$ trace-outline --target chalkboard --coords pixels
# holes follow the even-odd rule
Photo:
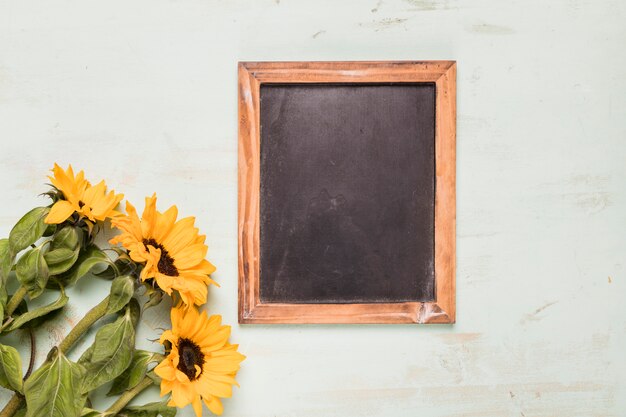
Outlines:
[[[330,303],[431,301],[434,297],[434,251],[435,83],[388,84],[269,84],[261,87],[260,100],[261,173],[260,184],[260,298],[262,302],[299,303]]]
[[[371,62],[242,62],[238,68],[238,95],[239,117],[238,214],[239,322],[245,324],[284,323],[454,323],[455,317],[456,62],[452,61]]]

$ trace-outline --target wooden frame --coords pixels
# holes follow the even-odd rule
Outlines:
[[[456,103],[456,63],[452,61],[413,61],[407,62],[241,62],[238,69],[239,99],[238,235],[239,243],[239,323],[262,323],[455,323],[455,259]],[[260,174],[260,85],[266,83],[382,83],[436,83],[435,150],[436,183],[435,194],[435,302],[374,303],[364,304],[299,304],[261,303],[259,296]]]

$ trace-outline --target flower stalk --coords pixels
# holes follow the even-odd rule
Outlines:
[[[107,296],[97,305],[90,310],[76,325],[58,346],[59,350],[64,354],[68,353],[80,338],[94,323],[105,315],[107,308],[110,296]]]
[[[0,417],[11,417],[21,408],[24,401],[24,397],[16,392],[4,408],[0,413]]]
[[[140,383],[133,388],[127,391],[123,394],[108,408],[104,414],[108,417],[108,416],[112,417],[116,415],[136,396],[155,382],[147,375]]]
[[[9,301],[6,308],[6,317],[11,316],[25,297],[27,293],[27,289],[21,285]]]

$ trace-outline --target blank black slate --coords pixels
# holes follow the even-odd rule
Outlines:
[[[260,298],[263,303],[356,303],[427,301],[434,300],[435,85],[431,83],[413,84],[265,84],[261,86],[260,105],[260,160]]]

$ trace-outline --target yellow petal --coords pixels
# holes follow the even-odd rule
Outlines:
[[[170,360],[166,359],[154,368],[154,372],[160,377],[165,380],[169,380],[170,381],[176,379],[176,370],[171,365]]]
[[[200,388],[200,392],[204,395],[205,393],[219,397],[226,398],[232,396],[232,385],[210,378],[208,374],[203,374],[198,381],[198,384]]]
[[[64,200],[60,200],[55,203],[52,207],[49,213],[44,221],[48,224],[58,224],[63,222],[73,214],[75,210],[73,205],[69,202]]]
[[[208,295],[207,285],[203,281],[192,276],[188,276],[184,274],[177,278],[172,286],[172,288],[178,291],[186,304],[188,305],[192,304],[201,305],[205,303]]]
[[[202,403],[199,395],[194,398],[192,403],[193,409],[196,415],[196,417],[202,417]]]
[[[156,221],[156,225],[153,234],[154,239],[159,242],[163,242],[172,229],[175,223],[178,212],[177,206],[171,206],[164,214],[158,213]]]
[[[170,330],[165,330],[162,334],[159,340],[159,341],[162,345],[166,340],[175,345],[178,341],[178,337]]]
[[[190,244],[195,243],[195,238],[197,235],[198,229],[193,226],[195,221],[195,217],[187,217],[177,221],[168,235],[163,242],[163,246],[169,251],[172,256]]]
[[[203,397],[203,400],[208,409],[213,413],[217,415],[222,415],[223,411],[223,406],[219,398],[212,396],[208,396],[210,397]]]
[[[173,387],[173,383],[170,381],[161,379],[160,391],[160,395],[161,397],[172,391]]]
[[[192,267],[199,264],[203,260],[206,255],[208,248],[205,244],[194,244],[186,247],[180,251],[174,254],[174,265],[179,269],[193,268]]]
[[[87,206],[92,206],[101,196],[105,192],[106,188],[106,185],[103,179],[96,185],[92,187],[87,188],[83,194],[82,199],[83,203]]]
[[[237,372],[240,367],[240,362],[244,360],[243,356],[235,352],[227,356],[220,355],[219,357],[216,355],[224,353],[224,351],[215,351],[211,353],[211,357],[206,358],[206,361],[204,365],[204,368],[217,373],[230,373]]]
[[[150,197],[145,197],[145,207],[142,215],[141,224],[142,232],[142,236],[146,238],[151,238],[155,226],[156,220],[156,192]]]
[[[165,275],[157,272],[154,277],[159,288],[160,288],[169,295],[171,295],[173,290],[174,290],[176,278]]]
[[[192,401],[193,397],[193,392],[190,384],[184,384],[178,383],[180,384],[175,384],[172,390],[172,399],[176,406],[180,408],[184,407]]]

